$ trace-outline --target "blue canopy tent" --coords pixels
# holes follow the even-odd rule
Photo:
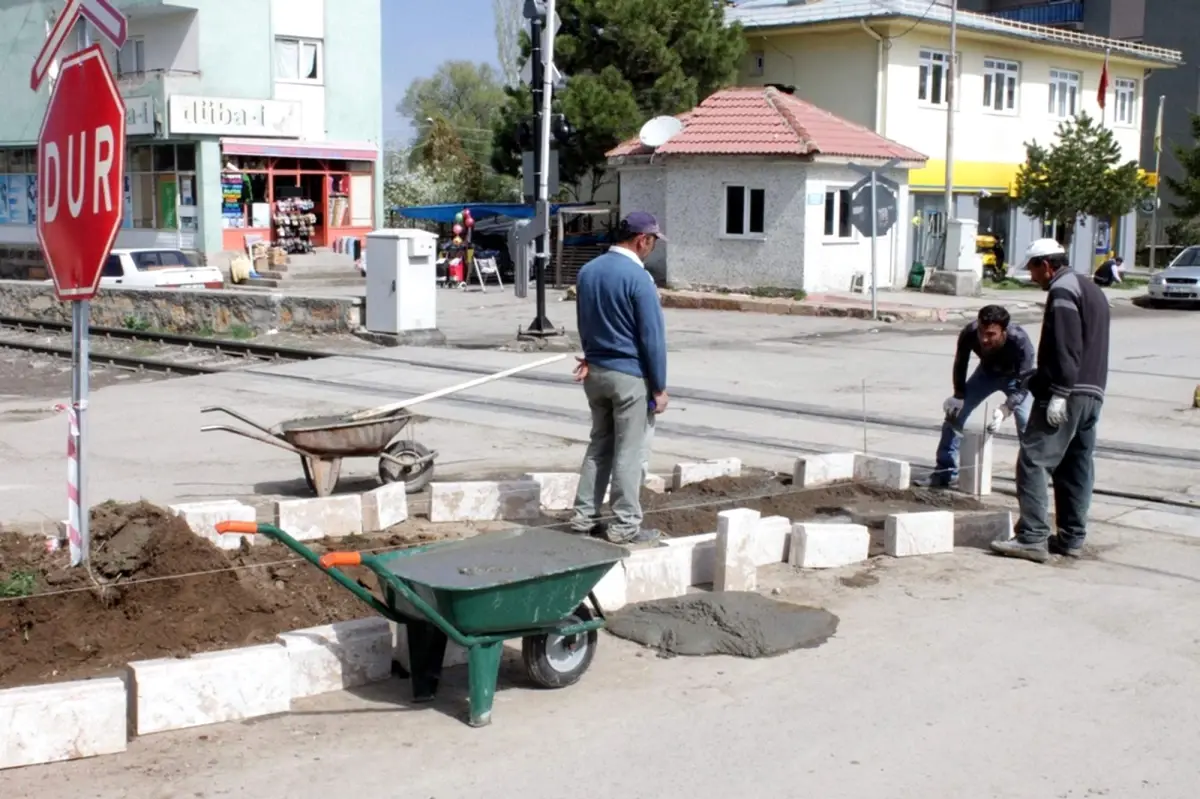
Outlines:
[[[513,219],[533,219],[536,209],[534,205],[515,203],[467,203],[401,207],[397,206],[392,209],[399,216],[411,219],[446,224],[452,224],[455,220],[455,216],[466,209],[470,210],[472,217],[478,220],[490,217],[501,216]],[[562,208],[585,207],[588,203],[562,203],[551,205],[550,212],[552,217]]]

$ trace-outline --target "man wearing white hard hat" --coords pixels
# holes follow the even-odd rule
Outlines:
[[[1048,561],[1050,553],[1077,558],[1082,553],[1094,479],[1094,452],[1108,372],[1110,315],[1107,298],[1088,276],[1081,276],[1071,270],[1064,248],[1052,238],[1034,241],[1025,253],[1025,264],[1033,280],[1048,292],[1037,356],[1037,368],[1029,386],[1035,404],[1022,440],[1017,465],[1017,489],[1020,511],[1014,539],[991,544],[998,554],[1040,562]],[[1056,535],[1049,528],[1048,480],[1053,477]]]

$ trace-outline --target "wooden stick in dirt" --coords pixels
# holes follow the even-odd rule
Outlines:
[[[497,380],[557,362],[567,358],[568,354],[560,354],[543,360],[518,366],[493,374],[473,379],[460,384],[438,390],[416,397],[371,409],[361,411],[347,417],[345,421],[357,421],[387,414],[415,404],[435,399]]]

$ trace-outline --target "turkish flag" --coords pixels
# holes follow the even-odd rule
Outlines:
[[[1106,99],[1109,81],[1108,68],[1108,54],[1107,52],[1099,81],[1097,97],[1098,104],[1103,112],[1106,108]]]

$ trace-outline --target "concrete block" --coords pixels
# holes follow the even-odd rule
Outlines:
[[[860,454],[855,455],[853,476],[856,481],[875,485],[885,488],[897,490],[907,490],[911,484],[911,475],[909,462]]]
[[[383,531],[408,519],[408,510],[406,486],[402,481],[384,485],[362,494],[362,528],[364,532],[374,532]]]
[[[679,490],[685,486],[721,477],[737,477],[741,475],[742,464],[739,458],[724,458],[697,462],[687,462],[675,464],[672,485],[674,490]]]
[[[0,691],[0,769],[65,761],[122,752],[127,748],[128,697],[124,680],[117,677],[15,688]]]
[[[870,543],[870,534],[866,526],[853,524],[797,523],[793,527],[789,553],[789,563],[793,566],[803,568],[834,568],[863,562],[868,558]]]
[[[391,629],[393,648],[392,656],[396,663],[407,671],[411,671],[406,625],[388,622]],[[467,650],[448,639],[443,659],[443,668],[448,668],[467,664]]]
[[[926,293],[934,293],[955,296],[979,296],[981,289],[981,283],[979,277],[974,271],[964,270],[960,271],[945,269],[932,271],[923,289]]]
[[[593,590],[602,611],[606,613],[618,610],[627,605],[627,577],[624,562],[618,562],[600,581]]]
[[[259,536],[231,535],[219,535],[215,529],[215,524],[222,521],[257,521],[257,510],[234,499],[210,502],[177,504],[169,506],[169,513],[182,519],[195,534],[209,541],[219,548],[232,550],[240,548],[242,541],[247,539],[251,543],[261,543],[267,540]]]
[[[786,562],[788,558],[788,544],[792,529],[792,522],[785,517],[779,516],[762,518],[758,521],[754,535],[753,556],[756,565],[761,566]]]
[[[293,631],[279,635],[278,640],[286,650],[289,667],[290,699],[294,700],[385,680],[390,678],[393,646],[392,634],[387,621],[380,616]]]
[[[514,520],[533,520],[540,517],[542,486],[531,480],[491,481],[444,483],[431,484],[430,507],[430,520],[434,522]]]
[[[992,494],[993,437],[982,432],[968,432],[963,435],[960,448],[959,488],[963,491],[974,496],[983,496]]]
[[[289,712],[291,696],[289,657],[285,646],[271,644],[200,654],[187,658],[166,658],[129,663],[131,724],[136,734],[141,735],[246,719]]]
[[[902,513],[889,515],[886,520],[884,534],[884,552],[888,555],[895,557],[949,553],[953,551],[954,543],[954,513],[950,511],[930,511],[925,512]]]
[[[744,508],[720,511],[718,517],[713,588],[717,591],[753,591],[757,589],[757,565],[754,558],[754,536],[761,517],[760,511]]]
[[[341,537],[361,534],[363,530],[363,501],[360,493],[319,498],[280,501],[276,503],[276,525],[297,540],[315,540],[327,537]]]
[[[541,494],[540,503],[543,510],[561,511],[573,508],[578,486],[579,477],[578,473],[527,473],[521,479],[536,482],[541,488]],[[607,489],[603,501],[609,501],[609,493]]]
[[[692,562],[695,546],[679,545],[658,547],[632,551],[624,561],[627,579],[627,603],[634,603],[668,598],[684,595],[692,584]]]
[[[717,532],[675,538],[663,539],[666,545],[680,551],[686,550],[690,552],[690,585],[706,585],[714,582],[715,572],[715,556]]]
[[[665,493],[667,486],[666,480],[662,476],[654,474],[646,474],[643,485],[646,490],[660,494]]]
[[[1010,540],[1014,535],[1014,526],[1012,513],[1008,511],[985,511],[981,512],[955,512],[954,517],[954,545],[960,547],[969,547],[989,549],[992,541],[999,540]]]
[[[855,479],[855,453],[831,453],[798,457],[795,462],[793,473],[793,487],[798,488],[811,488],[838,482]]]

